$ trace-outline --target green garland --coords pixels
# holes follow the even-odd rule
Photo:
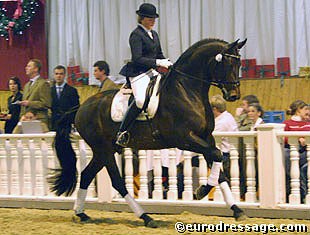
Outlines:
[[[35,0],[24,0],[22,3],[22,15],[17,19],[7,17],[5,13],[6,13],[7,10],[3,8],[2,4],[4,3],[0,2],[0,36],[6,38],[6,40],[9,40],[9,35],[8,30],[9,26],[9,22],[13,22],[15,23],[13,27],[12,28],[13,33],[16,34],[23,34],[23,32],[26,28],[30,26],[30,23],[32,19],[35,15],[38,10],[39,6],[38,2]]]

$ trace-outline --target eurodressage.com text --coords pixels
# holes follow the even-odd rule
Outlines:
[[[180,233],[191,232],[253,232],[265,234],[272,233],[296,232],[301,233],[308,233],[308,227],[304,224],[282,224],[278,225],[272,224],[226,224],[222,221],[219,222],[221,223],[215,224],[190,223],[188,224],[181,222],[177,222],[175,225],[175,230]]]

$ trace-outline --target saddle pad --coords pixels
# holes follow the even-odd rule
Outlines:
[[[121,122],[123,119],[128,108],[128,103],[130,96],[125,90],[121,89],[120,89],[114,97],[111,106],[111,117],[114,122]],[[138,116],[137,120],[143,121],[147,120],[145,115],[149,115],[148,116],[148,118],[153,118],[155,115],[158,108],[159,100],[159,95],[160,94],[156,95],[158,90],[160,81],[161,79],[161,75],[158,75],[153,91],[151,95],[149,103],[146,110],[147,110],[147,114],[143,112]]]

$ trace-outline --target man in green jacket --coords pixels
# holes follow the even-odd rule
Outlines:
[[[117,84],[108,78],[110,71],[108,63],[104,61],[98,61],[93,65],[94,69],[93,73],[95,77],[95,78],[101,82],[99,92],[102,92],[108,90],[120,89],[120,87],[124,84]]]
[[[31,79],[26,83],[24,88],[23,99],[20,104],[22,107],[20,116],[22,116],[28,111],[33,111],[36,113],[37,119],[48,125],[48,110],[51,106],[51,90],[50,85],[45,79],[40,76],[41,65],[41,61],[37,59],[31,59],[27,64],[25,69],[26,75]]]

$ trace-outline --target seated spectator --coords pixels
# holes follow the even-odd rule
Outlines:
[[[216,96],[211,97],[210,103],[214,114],[215,120],[215,126],[214,131],[226,132],[227,131],[238,131],[238,127],[236,122],[234,118],[230,113],[226,111],[226,105],[225,101],[222,96],[218,95],[214,95]],[[222,138],[221,149],[221,150],[223,154],[223,166],[224,172],[227,178],[230,180],[230,146],[227,138]]]
[[[25,121],[40,121],[38,120],[37,120],[36,113],[33,111],[28,111],[21,117],[20,121],[14,129],[13,132],[13,134],[23,134],[22,126],[22,122]],[[47,126],[44,122],[40,122],[41,124],[42,130],[44,133],[49,131],[48,127]]]
[[[20,79],[17,77],[11,77],[8,82],[8,86],[11,93],[11,96],[9,96],[8,101],[8,113],[3,114],[3,113],[0,114],[0,118],[5,121],[5,133],[12,133],[19,120],[20,113],[21,109],[21,106],[16,103],[19,103],[17,102],[22,100],[21,85]]]
[[[248,119],[251,120],[252,125],[251,126],[251,131],[256,130],[256,127],[264,122],[262,118],[264,114],[264,112],[261,106],[257,103],[253,103],[249,105],[248,112]]]
[[[254,103],[259,103],[259,102],[258,98],[254,95],[248,95],[244,97],[243,96],[241,107],[237,108],[236,111],[235,118],[238,125],[238,129],[241,131],[248,131],[251,129],[252,123],[252,119],[251,121],[248,117],[249,106]]]
[[[242,98],[242,102],[241,107],[240,107],[236,109],[235,117],[236,123],[237,121],[239,131],[250,131],[252,126],[253,126],[253,120],[251,120],[248,116],[249,106],[254,103],[259,103],[259,102],[258,98],[254,95],[247,95]],[[239,138],[239,157],[240,179],[240,190],[241,198],[245,198],[246,186],[246,170],[245,147],[243,142],[243,138]]]
[[[309,106],[304,101],[300,100],[296,100],[291,104],[289,109],[287,112],[288,115],[292,115],[290,119],[284,121],[285,126],[284,131],[310,131],[310,123],[308,120]],[[300,186],[301,200],[303,203],[307,192],[307,175],[305,171],[307,164],[307,154],[306,147],[305,138],[301,137],[299,139],[299,149],[300,157],[299,155],[300,178]],[[290,170],[291,166],[290,155],[290,147],[288,143],[288,139],[285,137],[285,152],[286,174],[286,184],[287,200],[290,193]]]

